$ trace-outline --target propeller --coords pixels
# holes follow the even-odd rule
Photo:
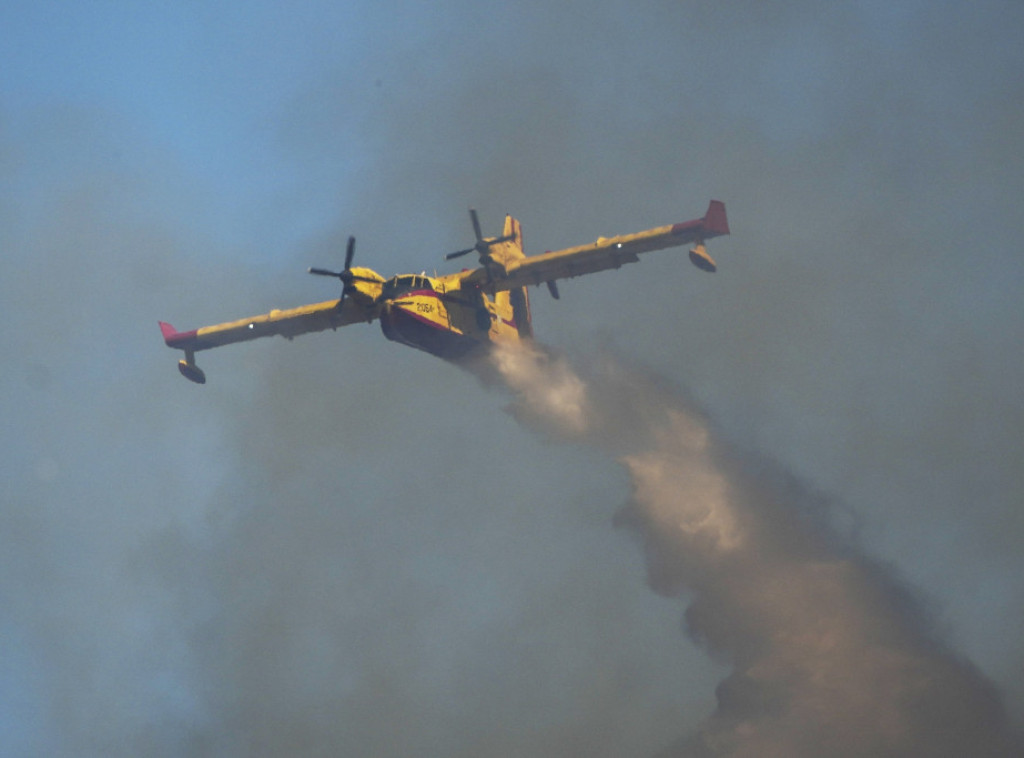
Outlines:
[[[511,241],[515,239],[515,234],[507,235],[489,240],[484,238],[482,232],[478,217],[476,210],[471,208],[469,211],[472,224],[476,239],[475,245],[471,247],[450,253],[445,256],[445,260],[451,260],[465,255],[475,251],[481,256],[487,255],[491,246],[501,243]]]
[[[349,236],[347,244],[345,258],[345,265],[343,270],[339,272],[332,271],[325,269],[313,267],[308,269],[308,273],[315,275],[338,278],[343,284],[342,292],[338,307],[340,308],[351,285],[355,281],[375,282],[377,280],[367,277],[360,276],[352,273],[351,268],[354,256],[355,242],[355,236]]]

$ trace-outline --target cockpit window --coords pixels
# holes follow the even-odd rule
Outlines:
[[[409,291],[424,290],[433,290],[432,282],[428,277],[421,275],[399,275],[385,282],[383,286],[382,295],[385,299],[391,299]]]

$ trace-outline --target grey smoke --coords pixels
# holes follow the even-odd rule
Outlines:
[[[1015,721],[1024,713],[1023,466],[1024,322],[1022,318],[1022,5],[1011,0],[971,3],[549,3],[333,4],[266,17],[219,5],[198,16],[183,6],[152,23],[111,4],[79,10],[80,20],[106,10],[114,24],[74,29],[75,15],[25,3],[0,26],[5,60],[0,118],[0,297],[4,446],[0,530],[0,741],[14,755],[653,755],[684,735],[727,736],[768,699],[737,660],[750,629],[729,649],[711,643],[715,607],[690,616],[698,647],[679,632],[680,602],[645,590],[640,550],[609,525],[630,489],[630,472],[606,453],[545,429],[541,440],[499,413],[500,400],[448,365],[383,341],[376,326],[213,352],[202,361],[212,381],[200,392],[181,380],[154,324],[160,318],[185,328],[336,295],[302,273],[308,265],[338,265],[348,233],[358,236],[358,261],[386,273],[430,269],[468,241],[467,205],[478,207],[487,232],[509,211],[524,221],[528,253],[693,217],[712,196],[727,201],[734,234],[709,247],[721,271],[705,278],[671,251],[618,272],[565,282],[560,302],[532,293],[538,337],[587,357],[606,339],[692,391],[727,439],[780,460],[802,486],[755,458],[753,466],[807,514],[821,490],[874,563],[840,552],[835,574],[905,576],[908,626],[976,664],[1005,694]],[[693,583],[693,566],[669,559],[653,542],[651,579],[666,594]],[[743,494],[751,475],[731,453],[716,462]],[[986,701],[967,663],[951,663],[945,672]],[[625,443],[647,439],[625,410],[613,420]],[[38,47],[16,38],[24,13],[41,23]],[[828,532],[793,537],[802,555]],[[738,671],[716,711],[715,685]],[[48,71],[61,87],[35,90]]]

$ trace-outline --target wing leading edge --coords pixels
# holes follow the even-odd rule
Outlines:
[[[360,322],[370,322],[378,316],[377,309],[361,306],[350,297],[342,301],[334,300],[282,310],[273,310],[269,313],[183,332],[179,332],[169,323],[159,322],[166,346],[185,351],[185,359],[179,362],[179,369],[186,378],[198,383],[205,383],[205,377],[194,361],[194,352],[269,336],[282,336],[289,339],[302,334],[333,329]]]
[[[639,254],[695,242],[698,248],[691,256],[697,266],[707,271],[715,271],[714,264],[702,249],[704,240],[730,234],[724,203],[712,199],[704,217],[690,221],[655,228],[638,233],[599,239],[592,243],[524,258],[509,264],[504,274],[491,271],[489,285],[496,290],[508,290],[527,285],[534,285],[620,267],[627,263],[637,262]]]

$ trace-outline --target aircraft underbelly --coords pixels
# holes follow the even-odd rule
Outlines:
[[[387,339],[419,349],[446,360],[456,361],[467,357],[483,348],[487,344],[454,330],[443,324],[429,319],[404,307],[393,304],[382,309],[380,320],[383,334]]]

